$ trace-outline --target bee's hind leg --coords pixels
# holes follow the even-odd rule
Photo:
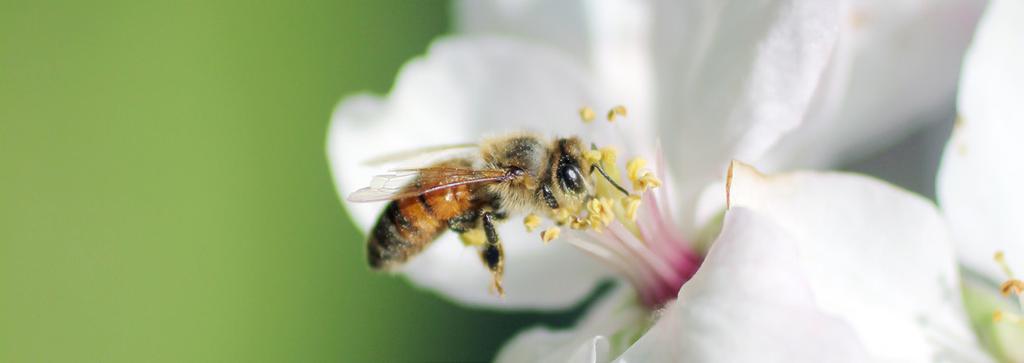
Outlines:
[[[449,229],[457,233],[464,244],[468,246],[477,246],[481,248],[480,255],[486,267],[492,274],[492,289],[500,295],[504,294],[502,283],[504,267],[504,257],[503,248],[495,226],[496,222],[506,218],[506,213],[487,210],[481,212],[471,212],[455,218],[449,221]]]
[[[495,227],[495,220],[504,218],[504,213],[497,213],[489,211],[483,213],[481,216],[484,232],[486,236],[486,241],[481,252],[481,256],[483,261],[487,267],[492,273],[493,279],[493,288],[500,296],[504,295],[502,282],[504,267],[504,254],[501,242]]]

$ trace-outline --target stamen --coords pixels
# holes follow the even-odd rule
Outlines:
[[[523,223],[527,230],[527,232],[533,232],[541,223],[541,218],[535,214],[531,213],[524,218]]]
[[[613,122],[617,116],[626,117],[627,115],[627,111],[625,107],[621,105],[612,108],[608,113],[607,118],[609,122]]]
[[[599,231],[613,222],[615,218],[614,209],[613,211],[614,204],[610,198],[602,197],[592,199],[587,203],[588,217],[589,223],[591,227]]]
[[[647,171],[640,177],[638,182],[639,186],[638,191],[642,192],[652,188],[656,188],[661,186],[662,184],[661,180],[656,177],[652,172]]]
[[[1003,296],[1009,296],[1011,293],[1015,295],[1021,295],[1024,290],[1024,281],[1016,279],[1011,279],[1006,281],[1000,285],[1000,290]]]
[[[1005,259],[1003,251],[997,251],[994,255],[995,262],[1000,266],[1007,278],[1007,280],[1000,285],[1000,292],[1005,296],[1016,295],[1016,300],[1020,309],[1024,311],[1024,281],[1016,278]],[[1024,318],[1018,315],[1012,313],[996,310],[993,316],[993,320],[997,322],[1003,320],[1024,324]]]
[[[637,217],[637,213],[639,209],[641,203],[641,199],[640,195],[632,195],[622,200],[622,204],[625,211],[625,215],[628,220],[635,222]]]
[[[641,169],[645,167],[647,163],[646,159],[640,158],[634,158],[628,162],[626,167],[627,171],[627,175],[634,184],[634,188],[636,188],[637,184],[640,174]]]
[[[570,227],[568,243],[609,266],[632,284],[647,307],[656,310],[677,296],[681,286],[693,276],[703,259],[675,229],[669,212],[661,208],[656,200],[668,196],[663,189],[654,194],[646,191],[663,186],[658,174],[644,168],[648,163],[643,157],[629,160],[624,171],[617,163],[618,150],[611,147],[600,148],[592,144],[590,149],[582,153],[583,159],[590,163],[591,179],[596,187],[581,206],[576,210],[556,209],[550,215],[557,225]],[[617,106],[608,111],[607,117],[609,122],[628,115],[625,107]],[[561,231],[557,226],[541,232],[541,239],[548,242],[557,238]],[[591,109],[585,107],[579,110],[581,118],[588,124],[594,115]],[[620,185],[626,181],[621,172],[625,171],[636,193],[631,193]],[[523,221],[529,231],[540,223],[528,217]],[[663,171],[664,166],[659,154],[657,169]]]
[[[579,218],[577,217],[572,220],[569,224],[571,229],[578,230],[584,229],[588,229],[590,226],[589,221],[585,219]]]
[[[561,231],[559,227],[551,227],[541,232],[541,239],[546,243],[558,238]]]
[[[1014,279],[1014,275],[1008,264],[1006,263],[1004,253],[1003,251],[997,251],[993,257],[996,262],[1001,268],[1006,276],[1010,279]]]
[[[635,191],[642,192],[652,188],[660,187],[662,184],[661,180],[652,172],[643,168],[646,166],[647,162],[644,158],[636,158],[627,163],[627,175],[632,182]]]
[[[1018,324],[1024,324],[1024,318],[1017,314],[1012,313],[1003,311],[998,309],[993,312],[992,318],[994,323],[1006,322]]]
[[[596,115],[595,113],[590,107],[584,106],[579,111],[579,113],[580,117],[584,123],[589,123],[591,122],[595,119]]]
[[[564,208],[554,209],[553,213],[553,218],[557,224],[562,225],[569,223],[574,219],[574,213]]]
[[[618,150],[613,147],[609,147],[605,147],[598,149],[601,153],[601,162],[607,166],[615,166],[616,162]],[[609,173],[613,177],[618,178],[617,169],[610,168]]]

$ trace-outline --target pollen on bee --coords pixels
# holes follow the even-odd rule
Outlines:
[[[533,232],[541,223],[541,218],[535,214],[531,213],[524,218],[523,223],[526,228],[528,232]]]
[[[595,111],[589,107],[583,106],[579,111],[579,115],[581,119],[584,123],[589,123],[593,121],[596,117]]]
[[[459,234],[460,239],[464,245],[471,246],[481,246],[485,244],[487,240],[486,235],[483,229],[473,229]]]
[[[613,122],[617,116],[626,117],[627,115],[627,110],[624,106],[620,105],[614,107],[608,111],[607,118],[608,122]]]
[[[541,232],[541,238],[543,242],[547,243],[553,240],[558,238],[560,234],[560,227],[551,227]]]

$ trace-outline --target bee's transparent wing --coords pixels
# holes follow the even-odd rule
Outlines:
[[[351,202],[370,202],[392,200],[416,196],[429,192],[468,184],[503,181],[518,177],[517,175],[509,173],[502,169],[478,169],[442,166],[413,169],[407,169],[395,170],[390,173],[375,176],[369,186],[358,190],[349,195],[347,200]]]
[[[474,148],[478,147],[478,144],[472,143],[439,145],[407,150],[381,155],[368,160],[364,161],[364,165],[370,166],[374,166],[391,163],[409,160],[414,158],[423,157],[447,151]]]
[[[418,178],[419,174],[411,171],[395,172],[374,176],[369,186],[359,189],[348,196],[348,201],[353,202],[370,202],[396,199],[400,198],[403,191],[407,190],[407,186],[412,185]]]

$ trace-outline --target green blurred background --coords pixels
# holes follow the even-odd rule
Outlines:
[[[400,66],[448,28],[447,2],[317,1],[160,1],[4,1],[0,1],[0,362],[276,361],[485,360],[515,331],[538,322],[565,325],[572,315],[507,314],[464,309],[409,286],[404,280],[370,273],[365,266],[362,239],[339,205],[325,161],[324,140],[330,113],[342,96],[361,90],[386,92]]]

